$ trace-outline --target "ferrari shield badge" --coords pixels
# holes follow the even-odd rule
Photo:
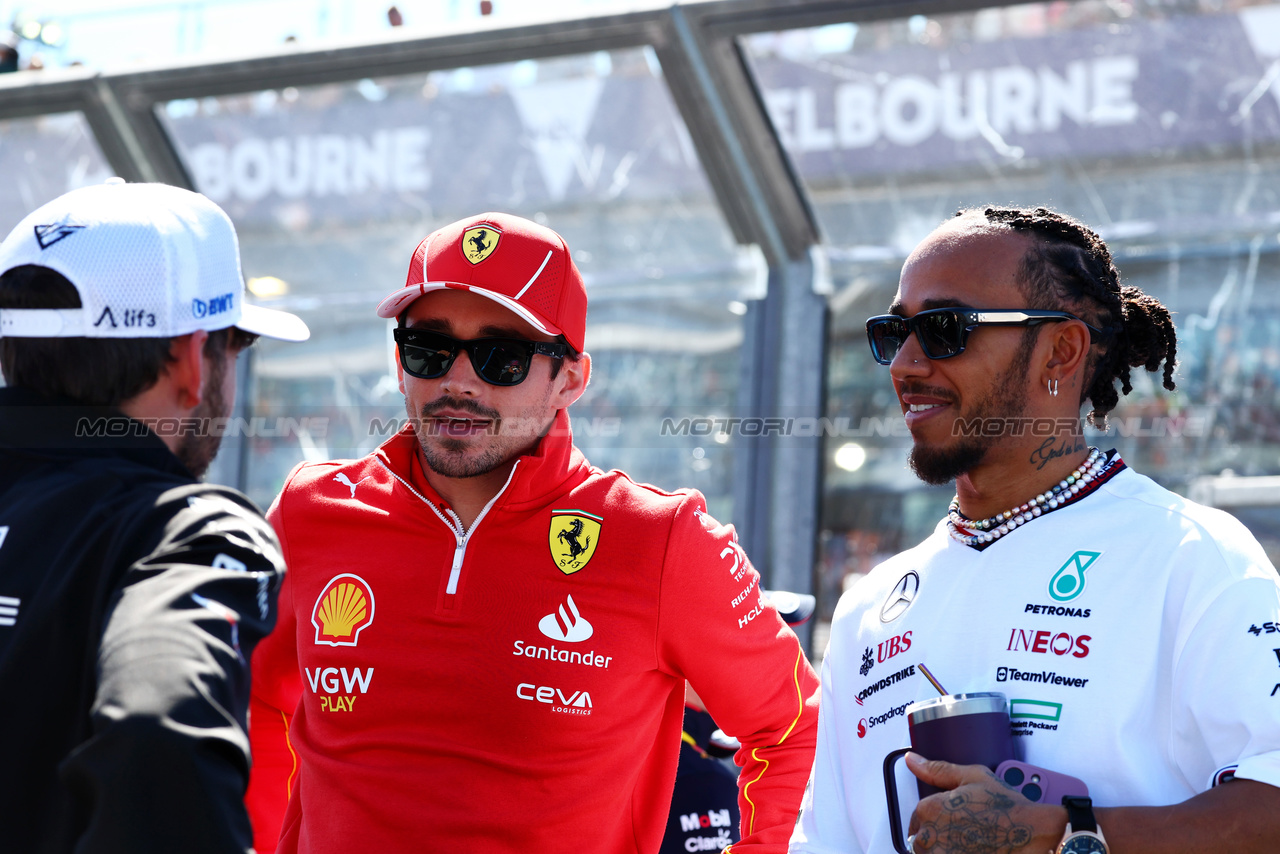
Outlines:
[[[578,509],[552,510],[549,532],[549,543],[551,554],[558,568],[567,576],[584,568],[591,559],[597,547],[603,519],[597,516]]]
[[[495,251],[502,233],[490,225],[482,225],[470,228],[464,232],[462,243],[463,254],[471,264],[477,264],[486,259]]]

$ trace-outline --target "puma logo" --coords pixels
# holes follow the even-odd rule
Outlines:
[[[345,473],[339,473],[332,479],[347,486],[350,490],[350,497],[354,499],[357,486],[372,475],[367,476],[353,483],[349,479]]]

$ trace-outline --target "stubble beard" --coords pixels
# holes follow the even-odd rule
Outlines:
[[[506,463],[519,454],[507,454],[503,447],[492,445],[476,456],[468,456],[469,444],[460,440],[427,435],[427,431],[419,424],[416,430],[424,461],[432,471],[444,477],[457,478],[471,478],[488,474]],[[431,445],[429,438],[438,444]]]
[[[960,438],[948,445],[929,446],[916,442],[911,449],[908,460],[913,472],[925,483],[936,486],[947,484],[981,464],[991,450],[1005,438],[1002,434],[993,436],[984,435]],[[995,378],[988,393],[975,403],[973,410],[964,417],[970,422],[995,418],[1018,418],[1024,413],[1026,405],[1025,387],[1026,373],[1036,338],[1029,336],[1023,343],[1008,369]]]
[[[200,478],[205,474],[219,451],[222,439],[221,431],[211,430],[213,419],[227,419],[230,414],[230,406],[222,392],[226,371],[225,359],[214,358],[210,360],[210,367],[205,384],[201,401],[192,412],[191,416],[205,425],[204,435],[186,434],[174,454],[195,477]]]
[[[489,474],[531,450],[538,443],[536,438],[522,445],[516,437],[502,435],[502,416],[497,412],[464,399],[447,399],[443,398],[424,405],[414,421],[416,434],[424,463],[436,474],[451,478],[473,478]],[[471,413],[490,421],[490,426],[481,438],[491,438],[491,444],[476,453],[474,438],[466,439],[443,435],[440,430],[434,428],[433,413],[446,407]]]

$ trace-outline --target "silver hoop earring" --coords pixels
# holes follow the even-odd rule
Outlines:
[[[1047,380],[1046,384],[1049,394],[1054,397],[1058,396],[1058,379]]]

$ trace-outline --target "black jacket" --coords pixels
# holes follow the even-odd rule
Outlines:
[[[245,852],[253,838],[243,802],[250,761],[246,725],[252,650],[276,623],[276,596],[284,571],[278,541],[256,506],[234,490],[198,483],[158,438],[114,410],[91,410],[41,399],[21,389],[0,389],[0,848],[7,852]],[[112,432],[129,434],[115,439],[102,435],[101,417],[114,418]]]

